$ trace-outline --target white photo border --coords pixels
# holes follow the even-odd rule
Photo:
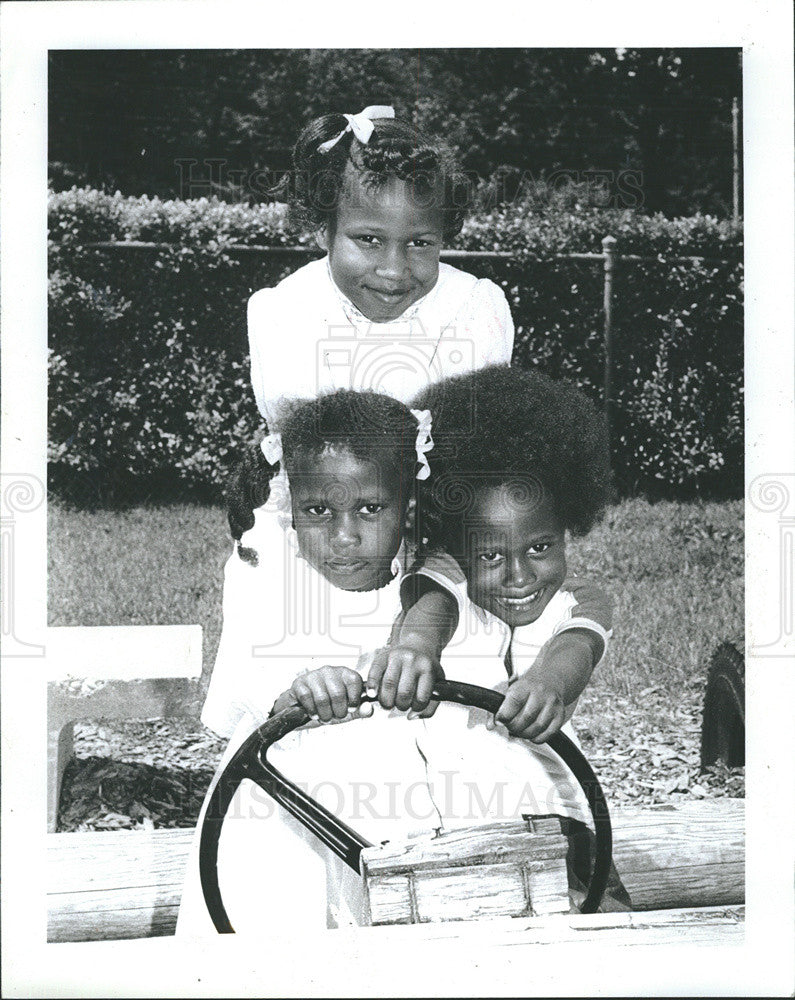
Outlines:
[[[229,0],[59,0],[49,3],[3,3],[0,10],[2,90],[1,206],[2,232],[2,483],[24,479],[32,491],[46,482],[46,302],[47,52],[59,48],[162,48],[518,46],[742,47],[744,52],[744,111],[746,282],[746,487],[760,476],[795,476],[793,241],[793,163],[792,10],[787,0],[750,0],[735,6],[712,0],[671,0],[661,7],[619,2],[524,6],[491,0],[480,21],[464,10],[413,2],[383,10],[362,2],[294,7]],[[406,937],[343,931],[304,940],[278,941],[279,962],[263,962],[245,938],[189,943],[170,938],[74,945],[46,945],[45,852],[45,686],[40,655],[6,657],[2,671],[3,980],[7,997],[346,995],[791,995],[795,986],[793,874],[795,870],[794,675],[791,648],[780,655],[748,658],[748,720],[747,921],[745,946],[732,948],[579,946],[505,947],[486,937],[476,953],[466,942],[438,941],[407,947]],[[746,503],[746,604],[748,644],[764,644],[777,634],[780,610],[776,587],[781,519]],[[16,633],[34,646],[46,644],[46,503],[32,504],[14,526],[14,608]]]

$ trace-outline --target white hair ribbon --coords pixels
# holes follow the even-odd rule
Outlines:
[[[326,153],[337,144],[347,132],[352,131],[355,137],[363,144],[368,143],[374,129],[373,120],[386,118],[394,119],[395,115],[394,108],[390,106],[368,106],[357,115],[343,114],[349,124],[335,137],[318,145],[318,152]]]
[[[282,441],[280,432],[275,432],[269,434],[263,438],[260,446],[263,454],[270,465],[275,465],[281,462],[282,456]]]
[[[430,410],[418,410],[412,409],[411,412],[418,423],[417,435],[415,444],[418,463],[420,467],[416,475],[417,480],[426,480],[430,475],[430,467],[426,455],[433,449],[434,445],[431,435],[432,419]]]

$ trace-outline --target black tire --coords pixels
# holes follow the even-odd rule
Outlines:
[[[710,662],[704,699],[701,741],[701,771],[721,760],[729,767],[745,765],[745,667],[743,655],[734,644],[725,641],[717,648]]]

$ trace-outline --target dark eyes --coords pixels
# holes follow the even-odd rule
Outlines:
[[[377,514],[384,510],[387,505],[378,503],[368,503],[363,505],[356,511],[360,514],[372,516]],[[331,513],[331,509],[326,506],[321,504],[317,504],[306,508],[306,512],[314,517],[323,517],[327,516]]]
[[[478,554],[478,558],[483,562],[490,565],[498,565],[504,558],[502,553],[495,551],[489,551]],[[552,546],[552,542],[538,542],[528,547],[527,552],[530,556],[544,554]]]
[[[368,247],[372,247],[380,245],[380,239],[372,234],[359,234],[352,237],[354,240]],[[435,241],[426,239],[417,238],[409,241],[409,247],[423,249],[431,247],[435,245]]]
[[[497,563],[503,558],[501,554],[496,552],[486,552],[480,554],[478,558],[482,561],[486,563],[493,564]]]

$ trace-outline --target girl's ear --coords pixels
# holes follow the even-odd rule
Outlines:
[[[328,225],[324,224],[315,231],[315,238],[316,242],[321,249],[328,252],[330,241],[329,236]]]

